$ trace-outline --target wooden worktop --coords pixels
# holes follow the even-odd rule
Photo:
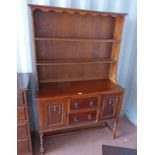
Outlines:
[[[107,79],[105,80],[96,80],[80,81],[66,82],[48,83],[41,83],[39,86],[39,90],[36,95],[36,99],[43,99],[52,97],[65,97],[72,96],[87,95],[97,93],[95,94],[101,93],[118,92],[124,91],[124,89],[111,81]]]

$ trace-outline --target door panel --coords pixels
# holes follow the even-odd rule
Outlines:
[[[64,108],[63,103],[60,103],[56,104],[47,106],[48,114],[47,112],[48,121],[48,125],[56,125],[57,123],[57,125],[61,124],[59,125],[63,124],[63,112]]]
[[[103,103],[102,108],[102,114],[103,118],[105,116],[113,116],[114,115],[115,109],[117,102],[117,98],[119,97],[115,96],[107,96],[109,97],[104,97],[103,101],[102,99],[102,105]]]
[[[119,95],[110,95],[106,96],[102,96],[101,98],[100,111],[100,119],[105,119],[113,117],[115,117],[116,113],[117,106],[119,97]]]
[[[52,129],[59,128],[63,127],[67,125],[67,101],[65,100],[50,100],[46,101],[38,102],[39,118],[40,116],[39,121],[39,126],[40,130]]]

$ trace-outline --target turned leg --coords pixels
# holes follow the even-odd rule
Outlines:
[[[43,133],[39,133],[40,137],[40,151],[41,155],[44,153],[43,140]]]
[[[117,118],[114,122],[113,130],[112,134],[112,138],[115,139],[116,137],[116,132],[118,121],[118,120]]]

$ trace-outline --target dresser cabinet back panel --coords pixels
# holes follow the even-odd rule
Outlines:
[[[76,124],[85,123],[86,122],[87,123],[93,121],[97,120],[96,119],[96,111],[91,111],[87,112],[83,112],[79,113],[81,112],[77,113],[69,114],[69,124],[72,125]]]
[[[35,10],[34,13],[35,36],[40,37],[59,37],[84,38],[102,38],[109,39],[113,38],[114,29],[115,23],[115,18],[111,16],[93,16],[88,14],[88,15],[73,14],[63,13],[56,13],[52,11],[48,12],[44,12],[40,10]]]
[[[43,40],[37,40],[36,43],[36,48],[38,53],[37,56],[37,60],[43,61],[46,60],[86,60],[103,59],[107,59],[111,57],[111,53],[112,43],[95,42],[95,43],[90,42],[64,41],[59,41],[49,40],[51,41]],[[103,52],[98,52],[101,51]]]
[[[83,79],[106,79],[108,78],[109,70],[109,64],[77,64],[67,65],[61,64],[59,65],[54,65],[42,66],[38,66],[38,70],[39,78],[40,81],[50,81],[51,79],[51,83],[53,81],[67,81],[65,80],[73,81]]]
[[[115,117],[117,108],[117,104],[119,103],[119,95],[117,94],[113,94],[115,95],[106,96],[102,96],[101,103],[101,108],[100,106],[101,113],[101,117],[102,119],[106,118],[110,117],[108,118],[112,117]]]
[[[27,125],[26,121],[25,123],[18,124],[17,127],[17,138],[18,140],[21,139],[28,137]]]
[[[31,153],[28,139],[23,139],[25,140],[17,141],[17,147],[18,145],[17,150],[17,155],[25,155],[29,153],[30,151]]]
[[[23,122],[26,120],[25,109],[24,107],[21,107],[17,108],[17,121],[18,123]]]
[[[97,107],[97,97],[91,97],[87,98],[84,98],[80,99],[82,98],[75,99],[71,99],[70,104],[70,109],[71,111],[74,110],[86,109],[95,108]]]
[[[45,101],[40,103],[39,105],[40,109],[39,116],[43,116],[42,119],[44,120],[41,120],[40,129],[49,129],[60,128],[66,126],[67,120],[67,105],[66,101],[62,101],[59,100],[55,101]]]

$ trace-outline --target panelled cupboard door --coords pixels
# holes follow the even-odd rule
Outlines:
[[[100,111],[100,118],[101,120],[104,119],[115,117],[116,115],[119,104],[120,96],[119,94],[110,94],[112,95],[101,96]]]
[[[45,101],[39,102],[38,107],[39,105],[39,122],[40,130],[52,129],[59,128],[63,127],[67,125],[67,101],[63,100],[47,100],[49,101]]]

